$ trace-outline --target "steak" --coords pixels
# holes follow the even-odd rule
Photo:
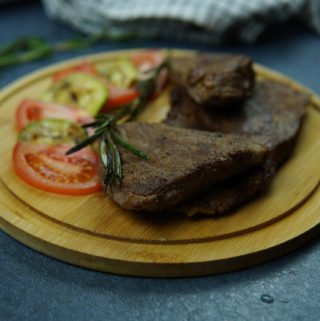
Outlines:
[[[182,213],[191,216],[198,214],[218,215],[223,214],[237,206],[241,205],[268,186],[274,175],[274,167],[266,162],[264,165],[246,171],[210,188],[209,190],[199,197],[199,195],[188,200],[174,209],[175,212]]]
[[[220,107],[241,102],[251,96],[253,91],[255,75],[252,66],[252,62],[250,58],[241,55],[221,54],[200,55],[195,58],[175,58],[172,62],[172,72],[171,78],[174,83],[183,85],[186,89],[190,97],[198,104],[210,107]]]
[[[298,92],[283,84],[272,81],[263,81],[256,84],[254,95],[241,106],[231,111],[219,111],[205,108],[194,103],[187,95],[183,87],[178,86],[171,92],[171,100],[172,108],[167,117],[166,123],[176,126],[195,129],[228,133],[234,133],[246,138],[258,139],[261,143],[270,148],[270,155],[264,165],[232,178],[211,188],[202,196],[189,200],[174,210],[191,216],[198,213],[209,214],[221,214],[243,203],[268,186],[276,170],[290,155],[293,150],[295,143],[309,99],[307,95]]]
[[[267,156],[268,149],[252,139],[241,139],[238,135],[216,133],[172,127],[164,124],[151,124],[135,122],[129,122],[118,127],[119,133],[130,143],[146,153],[151,158],[146,161],[132,154],[124,149],[120,148],[123,178],[120,184],[113,183],[108,191],[114,201],[126,209],[152,211],[161,211],[170,209],[189,198],[206,190],[213,185],[226,180],[234,175],[262,164]]]
[[[255,86],[254,95],[239,106],[226,110],[215,110],[198,105],[187,95],[184,87],[180,86],[176,86],[171,93],[171,109],[164,122],[167,124],[178,127],[225,133],[231,133],[251,138],[257,139],[273,151],[274,163],[277,167],[291,154],[309,101],[309,96],[303,93],[297,91],[284,84],[274,81],[258,81]]]

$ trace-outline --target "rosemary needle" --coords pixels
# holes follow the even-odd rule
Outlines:
[[[116,143],[124,148],[133,154],[145,160],[149,160],[149,157],[143,152],[131,145],[129,143],[122,139],[122,137],[115,132],[113,130],[111,133],[111,136]]]
[[[111,160],[111,164],[112,168],[113,176],[111,179],[115,180],[118,184],[121,181],[122,177],[121,164],[121,160],[120,156],[119,151],[111,136],[111,133],[107,133],[106,138],[109,150],[112,158]],[[113,181],[109,182],[112,183],[112,182]]]
[[[87,146],[91,144],[98,139],[101,135],[101,134],[102,133],[98,132],[89,137],[85,140],[76,145],[70,149],[66,152],[66,155],[69,155],[78,151]]]
[[[106,170],[109,165],[108,156],[106,152],[105,152],[107,148],[106,144],[105,139],[101,139],[100,142],[99,147],[101,148],[99,149],[101,161]]]

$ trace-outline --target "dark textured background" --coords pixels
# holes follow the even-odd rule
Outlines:
[[[236,321],[298,320],[318,321],[320,317],[320,275],[319,271],[320,255],[320,247],[319,238],[288,255],[260,266],[236,272],[216,276],[185,279],[156,279],[125,277],[91,271],[69,265],[42,255],[24,246],[0,231],[0,321],[28,320],[46,320],[51,321],[68,320],[135,320],[140,321],[155,320],[159,321],[202,320]],[[172,47],[239,52],[250,55],[258,62],[292,77],[320,94],[320,37],[294,25],[285,27],[279,26],[270,31],[254,46],[239,45],[215,47],[159,41],[100,44],[92,48],[76,52],[59,54],[51,58],[1,71],[0,87],[1,87],[30,72],[57,61],[76,56],[115,49],[135,47]],[[0,7],[0,43],[11,41],[16,37],[35,34],[43,36],[52,41],[59,41],[77,34],[63,25],[47,20],[38,1],[30,3]],[[273,297],[273,303],[267,303],[260,299],[265,293]]]

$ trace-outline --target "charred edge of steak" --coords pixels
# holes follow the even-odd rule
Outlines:
[[[191,98],[200,105],[219,108],[223,107],[227,107],[232,104],[240,103],[252,95],[254,84],[255,74],[253,70],[253,64],[251,59],[245,56],[240,55],[222,54],[213,54],[209,55],[200,55],[195,58],[177,58],[173,60],[172,77],[173,82],[184,87]]]

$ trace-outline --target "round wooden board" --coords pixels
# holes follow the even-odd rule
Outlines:
[[[320,189],[318,188],[320,175],[320,112],[320,101],[314,94],[293,156],[280,170],[269,188],[263,195],[226,216],[215,218],[211,217],[189,218],[172,214],[161,217],[135,213],[121,209],[103,195],[99,194],[85,197],[68,197],[42,192],[26,185],[15,176],[11,164],[11,153],[16,140],[14,121],[15,108],[24,97],[38,97],[49,86],[51,74],[58,70],[78,63],[81,59],[75,59],[42,70],[22,79],[4,90],[0,95],[0,133],[1,137],[0,182],[0,225],[3,230],[18,240],[43,253],[70,263],[98,270],[129,275],[167,277],[192,276],[226,272],[260,263],[292,250],[318,233],[320,229]],[[158,121],[163,118],[169,108],[168,95],[164,94],[140,117],[144,121]],[[301,91],[311,93],[305,88],[293,81],[279,74],[257,65],[256,70],[260,77],[274,79],[287,84]],[[101,66],[121,55],[130,55],[131,50],[90,56],[85,58]],[[173,51],[173,55],[194,55],[192,51]]]

